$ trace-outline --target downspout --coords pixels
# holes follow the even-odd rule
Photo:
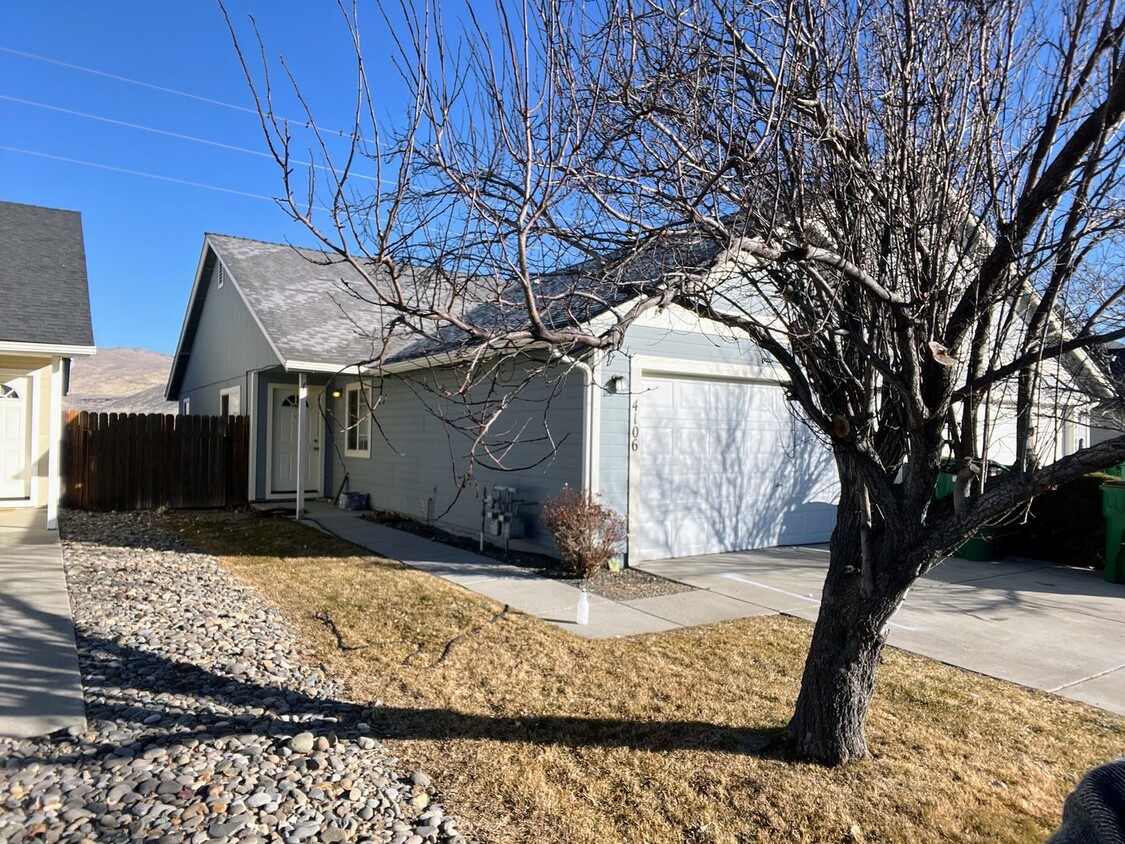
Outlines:
[[[552,358],[565,364],[579,369],[583,374],[583,410],[582,475],[581,479],[582,489],[592,496],[599,491],[594,488],[598,483],[598,468],[595,461],[596,450],[595,444],[600,432],[597,403],[594,392],[597,388],[592,367],[587,363],[556,351],[552,353]]]

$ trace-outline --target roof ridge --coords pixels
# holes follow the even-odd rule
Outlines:
[[[335,254],[325,250],[314,247],[301,246],[290,243],[286,243],[258,238],[254,238],[209,231],[204,232],[205,237],[220,237],[229,239],[275,246],[290,249],[318,252],[328,255]]]

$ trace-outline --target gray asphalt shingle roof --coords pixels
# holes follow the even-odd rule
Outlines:
[[[0,201],[0,309],[0,341],[90,346],[94,344],[91,318],[86,265],[80,213],[76,212]]]
[[[453,325],[416,319],[390,330],[398,314],[394,309],[377,303],[366,279],[340,257],[316,250],[210,233],[206,237],[235,280],[248,305],[284,361],[296,361],[342,367],[380,357],[387,363],[441,353],[470,341]],[[399,279],[410,303],[424,307],[429,300],[462,314],[476,328],[501,333],[526,327],[529,321],[522,292],[487,278],[458,276],[456,283],[430,270],[405,268]],[[637,285],[668,272],[671,251],[661,248],[655,261],[650,254],[634,262],[616,285],[579,267],[544,275],[535,282],[545,323],[554,327],[583,323],[634,293]],[[385,283],[379,270],[372,272],[378,283]]]
[[[232,275],[252,311],[284,360],[322,363],[343,366],[371,358],[377,351],[376,338],[383,338],[386,310],[362,297],[367,283],[350,265],[319,251],[225,235],[209,234],[208,239]]]
[[[313,249],[211,233],[206,241],[224,264],[284,365],[299,363],[333,371],[380,358],[385,364],[417,360],[482,342],[446,322],[401,316],[394,308],[378,303],[368,280],[339,256]],[[557,327],[584,323],[683,266],[713,256],[714,246],[691,238],[670,242],[655,240],[609,266],[584,264],[540,276],[534,283],[537,303],[546,324]],[[423,311],[430,305],[463,315],[468,324],[499,337],[530,326],[523,290],[513,282],[481,276],[443,274],[434,269],[400,268],[399,281],[410,304]],[[184,344],[173,368],[168,395],[176,395],[207,288],[202,286],[190,305]],[[367,274],[379,285],[389,285],[388,276],[380,267]]]

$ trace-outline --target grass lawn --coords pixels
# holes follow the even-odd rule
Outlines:
[[[812,625],[794,618],[758,617],[698,628],[606,641],[586,641],[537,619],[509,611],[487,598],[286,521],[245,516],[177,515],[172,526],[282,608],[321,660],[346,681],[352,700],[382,700],[387,717],[375,726],[400,758],[431,775],[449,809],[463,817],[468,838],[488,842],[564,842],[574,844],[793,841],[1040,841],[1058,822],[1062,800],[1085,770],[1120,754],[1125,744],[1125,719],[1093,708],[959,670],[909,653],[887,649],[868,727],[873,760],[840,770],[789,762],[759,747],[785,725],[795,699]],[[372,645],[345,651],[315,613],[330,613],[346,645]]]

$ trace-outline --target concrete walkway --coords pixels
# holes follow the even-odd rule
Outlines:
[[[62,550],[58,532],[45,529],[45,511],[28,508],[0,510],[0,736],[21,738],[43,735],[59,729],[85,726],[85,714],[71,610],[63,568]]]
[[[700,590],[670,596],[617,602],[594,594],[589,595],[590,611],[588,625],[578,625],[575,621],[579,589],[566,583],[541,576],[532,571],[360,518],[364,514],[338,510],[323,502],[307,502],[305,520],[351,543],[442,578],[587,638],[607,638],[663,631],[730,618],[773,612],[716,593]]]
[[[1106,583],[1098,573],[1026,560],[979,563],[950,558],[917,583],[892,624],[889,641],[894,646],[964,668],[1125,714],[1125,586]],[[695,592],[618,602],[591,594],[589,625],[574,623],[579,589],[521,568],[360,518],[358,513],[340,511],[322,502],[309,502],[307,520],[358,546],[453,582],[584,637],[605,638],[663,631],[750,616],[783,613],[815,621],[829,557],[825,546],[803,546],[645,562],[640,569],[696,587]]]

